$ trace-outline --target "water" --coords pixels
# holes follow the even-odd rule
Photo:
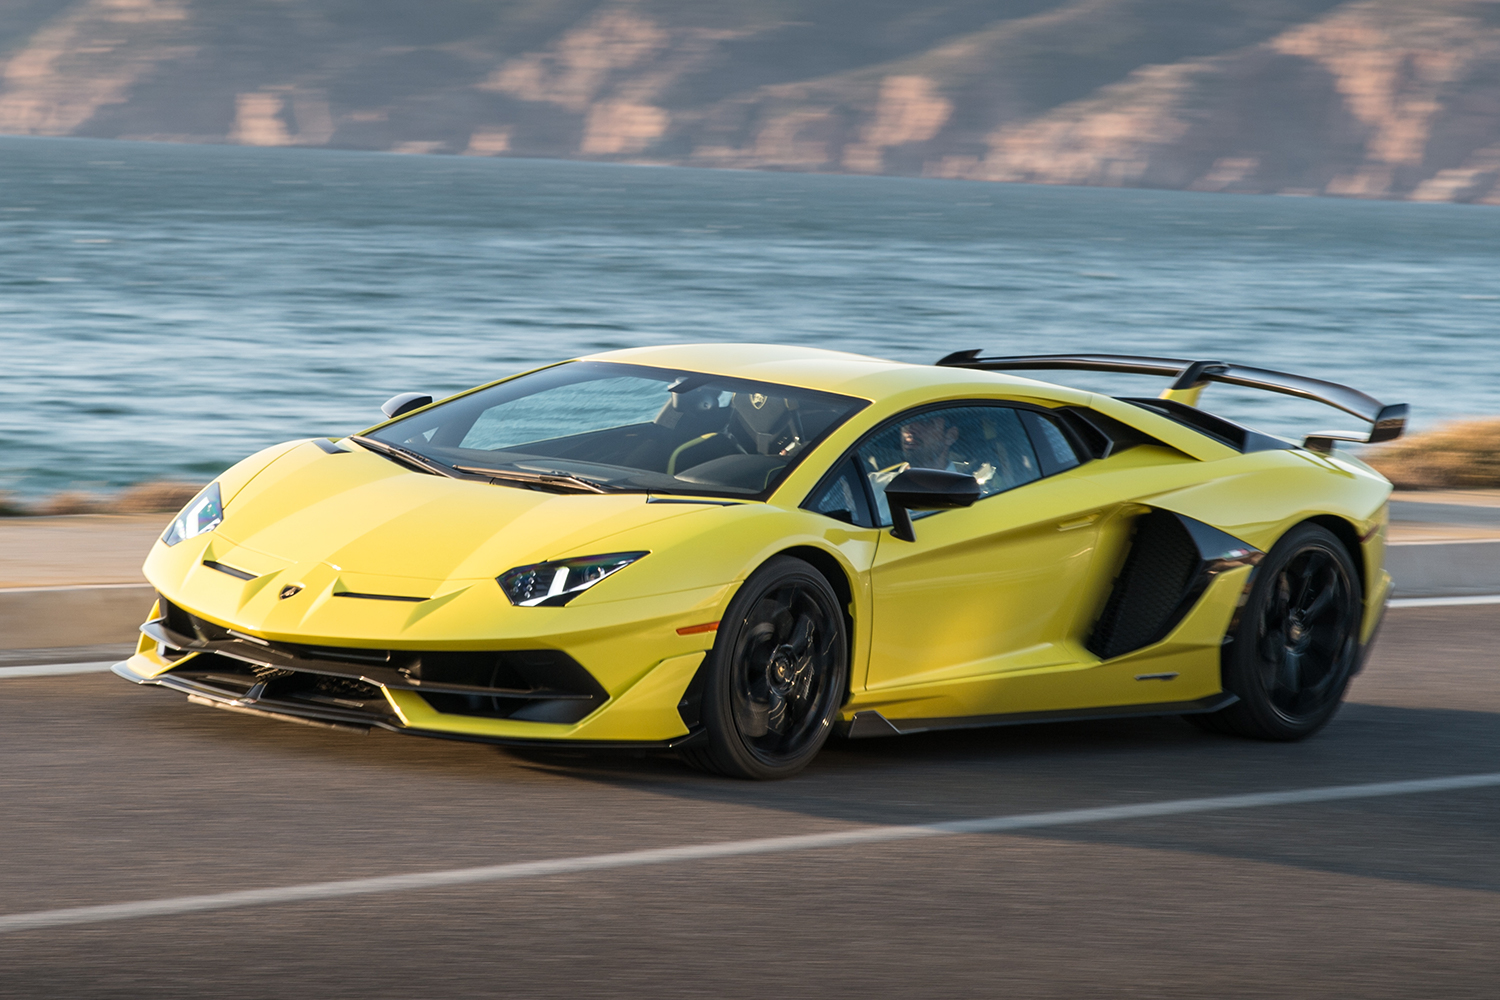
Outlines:
[[[98,489],[165,477],[202,481],[256,448],[296,436],[346,433],[376,421],[380,402],[404,389],[448,393],[545,361],[621,346],[718,340],[813,344],[920,362],[969,346],[1005,353],[1132,352],[1227,359],[1344,381],[1387,401],[1410,401],[1418,427],[1456,416],[1500,412],[1494,388],[1500,380],[1500,212],[1493,208],[698,170],[534,161],[8,138],[0,139],[0,489],[33,496],[66,488]],[[1227,414],[1285,434],[1352,423],[1334,411],[1301,402],[1213,387],[1210,398]],[[1156,381],[1102,381],[1087,384],[1154,393]]]

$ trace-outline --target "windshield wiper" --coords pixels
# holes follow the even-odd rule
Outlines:
[[[465,478],[449,467],[407,448],[359,435],[351,435],[349,439],[364,447],[414,471],[451,478]]]
[[[567,491],[592,493],[599,494],[618,491],[619,488],[568,473],[542,473],[519,470],[505,470],[458,465],[453,467],[461,472],[489,477],[493,480],[507,481]]]

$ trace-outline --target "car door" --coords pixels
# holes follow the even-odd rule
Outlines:
[[[938,717],[1031,710],[1006,696],[1003,679],[1074,666],[1092,659],[1077,641],[1097,603],[1087,592],[1105,498],[1087,479],[1069,473],[1080,462],[1066,434],[1043,410],[975,400],[909,411],[876,430],[854,452],[869,489],[877,522],[891,524],[882,487],[907,466],[938,468],[973,474],[982,486],[983,497],[969,508],[914,515],[916,541],[904,541],[882,532],[871,571],[873,617],[866,694],[889,694],[892,717]]]

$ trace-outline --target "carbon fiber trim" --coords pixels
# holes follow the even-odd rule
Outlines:
[[[866,710],[858,713],[845,730],[846,737],[854,739],[892,735],[905,735],[930,731],[1047,723],[1211,713],[1232,705],[1240,699],[1235,695],[1224,692],[1198,700],[1098,708],[973,716],[906,719],[887,719],[878,712]]]

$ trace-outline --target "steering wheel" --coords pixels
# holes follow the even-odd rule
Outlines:
[[[730,435],[722,435],[718,432],[709,432],[687,441],[675,448],[669,458],[666,471],[668,475],[675,475],[680,457],[686,452],[714,438],[723,436],[742,454],[746,453],[743,447]]]

